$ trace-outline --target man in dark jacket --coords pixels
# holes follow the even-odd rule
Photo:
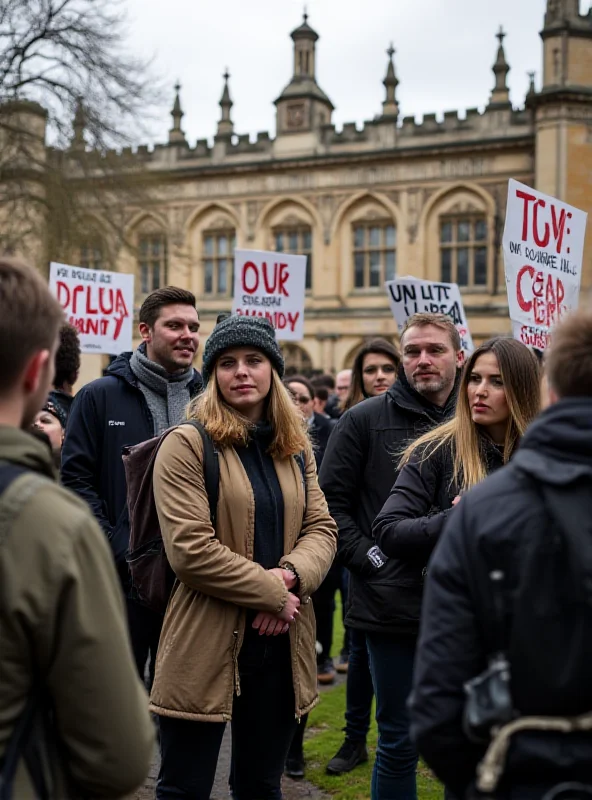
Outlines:
[[[411,711],[412,733],[424,758],[446,785],[461,797],[472,797],[478,767],[490,742],[480,745],[469,740],[462,726],[466,682],[483,673],[491,657],[499,650],[506,651],[511,679],[511,704],[518,717],[575,717],[592,711],[592,374],[592,315],[588,312],[575,314],[555,330],[546,363],[550,405],[527,432],[512,462],[462,498],[448,522],[428,571]],[[592,737],[587,733],[553,733],[546,722],[546,732],[526,730],[509,738],[509,749],[490,761],[502,776],[497,787],[493,779],[488,786],[496,800],[539,800],[561,782],[583,783],[592,791]],[[573,790],[553,796],[581,798],[589,794]],[[493,776],[492,770],[482,770],[483,778]]]
[[[339,529],[338,558],[351,572],[350,593],[346,625],[365,634],[371,655],[372,677],[377,700],[377,718],[380,737],[374,773],[372,795],[373,800],[406,796],[403,787],[415,770],[416,752],[409,741],[405,699],[411,687],[397,682],[396,666],[391,658],[394,639],[408,632],[405,607],[391,605],[392,584],[389,563],[372,540],[372,523],[382,508],[396,479],[396,462],[404,447],[428,429],[448,419],[454,411],[457,374],[463,360],[459,335],[450,318],[444,315],[418,314],[410,318],[401,336],[402,364],[398,379],[384,395],[361,402],[343,415],[331,437],[320,474],[320,483]],[[331,772],[346,772],[367,758],[365,740],[369,721],[356,715],[356,692],[361,692],[359,708],[367,708],[365,687],[350,686],[348,680],[348,709],[346,713],[346,741],[328,767]],[[415,637],[412,637],[400,658],[412,658]]]
[[[130,595],[127,602],[131,638],[139,672],[143,675],[147,659],[150,654],[151,676],[160,632],[161,618],[134,600],[126,559],[129,542],[129,523],[126,499],[126,485],[122,454],[123,447],[137,444],[155,436],[184,419],[186,406],[202,387],[201,375],[191,366],[199,345],[199,321],[194,294],[176,287],[166,287],[150,294],[143,303],[139,315],[139,328],[143,341],[135,352],[122,354],[110,366],[106,376],[90,383],[78,392],[70,414],[62,454],[62,482],[87,501],[108,538],[124,590]]]

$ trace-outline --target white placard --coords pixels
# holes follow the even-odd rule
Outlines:
[[[565,313],[578,307],[587,213],[511,179],[509,185],[506,219],[503,240],[503,248],[510,317],[513,323],[514,338],[544,350],[548,345],[551,329]]]
[[[390,281],[385,284],[392,313],[401,331],[407,319],[415,313],[424,312],[443,314],[450,316],[460,334],[462,348],[470,353],[474,348],[458,284],[428,281],[411,278],[403,278]]]
[[[116,355],[132,349],[134,288],[134,276],[130,274],[88,269],[57,263],[50,263],[49,287],[60,303],[66,316],[67,321],[79,330],[82,353]]]
[[[299,341],[304,338],[304,315],[306,268],[306,256],[263,251],[243,250],[235,250],[235,268],[233,314],[266,317],[275,327],[278,340]]]

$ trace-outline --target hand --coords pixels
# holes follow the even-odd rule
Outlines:
[[[295,587],[297,582],[297,579],[294,573],[290,570],[285,569],[281,568],[274,568],[268,571],[281,579],[288,590],[289,591]]]
[[[292,623],[299,614],[300,600],[297,596],[289,592],[288,595],[287,600],[283,609],[278,615],[279,619],[286,623]]]
[[[453,507],[457,505],[461,501],[462,497],[461,495],[458,495],[453,499],[452,504]]]
[[[290,625],[282,620],[278,617],[261,611],[256,617],[252,625],[253,628],[259,630],[259,635],[276,636],[280,634],[284,634],[289,631]]]

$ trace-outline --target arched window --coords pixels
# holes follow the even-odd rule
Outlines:
[[[140,232],[138,239],[138,274],[139,282],[138,291],[140,295],[144,296],[167,285],[168,262],[167,243],[166,236],[161,232]]]
[[[235,230],[231,228],[221,228],[221,229],[204,231],[202,238],[202,256],[204,280],[203,293],[207,296],[229,297],[233,292],[234,270],[234,251],[236,244]]]
[[[473,288],[485,288],[488,284],[488,231],[486,218],[482,214],[466,214],[440,216],[440,278],[442,282],[455,283],[462,287]]]
[[[307,290],[312,289],[312,231],[311,227],[305,224],[284,224],[273,229],[274,239],[275,251],[292,254],[298,254],[306,256],[306,271],[305,286]]]
[[[313,364],[311,358],[305,350],[297,345],[293,344],[287,344],[282,346],[282,351],[285,362],[287,375],[294,374],[304,374],[305,376],[311,373],[313,369]]]
[[[396,247],[397,243],[396,228],[391,220],[379,221],[372,220],[367,222],[363,221],[353,223],[353,248],[354,280],[353,284],[355,289],[381,288],[385,281],[392,280],[396,277]]]

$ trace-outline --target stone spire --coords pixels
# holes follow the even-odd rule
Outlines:
[[[175,100],[171,114],[173,121],[173,126],[169,132],[169,143],[185,143],[186,141],[185,135],[181,127],[181,123],[184,113],[181,108],[180,95],[181,86],[179,82],[175,86]]]
[[[218,125],[216,139],[229,138],[234,134],[234,126],[230,116],[233,103],[230,96],[229,87],[229,81],[230,75],[227,67],[223,76],[224,80],[224,86],[222,96],[219,104],[222,112]]]
[[[397,118],[399,113],[399,108],[396,96],[396,91],[399,81],[396,76],[393,58],[395,51],[392,42],[387,52],[389,59],[386,76],[383,81],[386,91],[386,97],[383,103],[383,117],[390,117]]]
[[[489,107],[496,106],[500,107],[507,106],[511,107],[509,92],[509,88],[507,84],[507,76],[511,67],[507,64],[503,43],[503,41],[506,35],[501,26],[499,31],[496,35],[499,41],[499,44],[496,61],[493,67],[493,71],[495,76],[495,86],[490,99]]]
[[[84,136],[86,125],[86,115],[84,110],[83,99],[79,96],[77,101],[73,123],[73,136],[71,144],[71,148],[77,150],[84,150],[86,145]]]
[[[532,71],[528,73],[529,79],[529,88],[527,94],[530,97],[536,94],[536,86],[535,84],[536,72]]]

